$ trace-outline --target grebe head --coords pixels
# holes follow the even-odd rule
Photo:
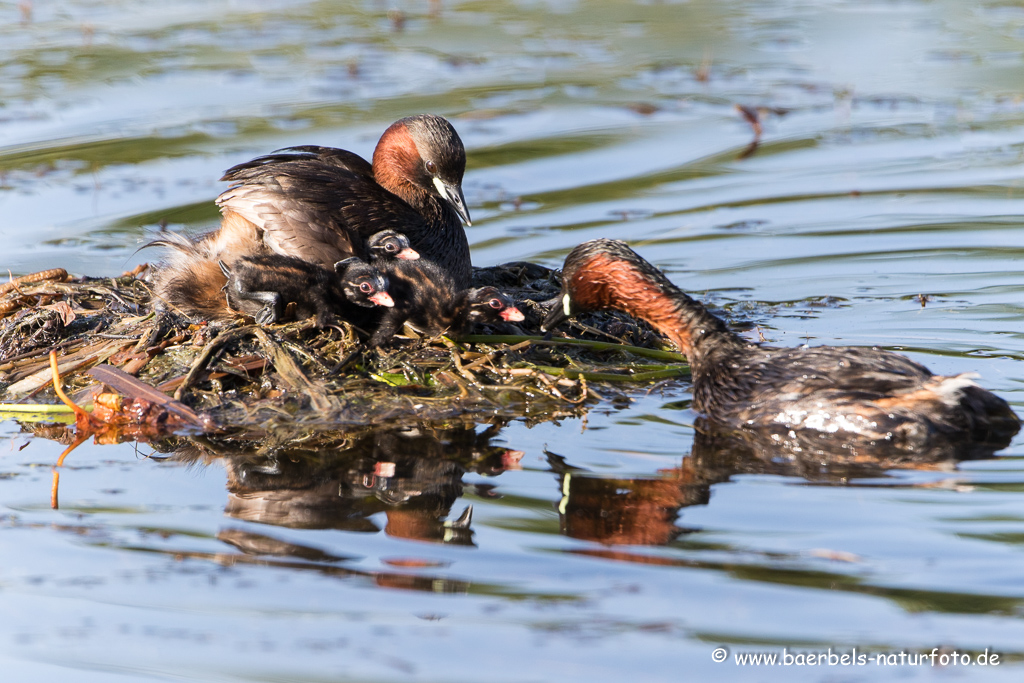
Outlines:
[[[542,330],[546,331],[555,327],[577,313],[606,309],[633,310],[632,304],[642,304],[642,301],[629,301],[629,291],[633,285],[642,283],[659,284],[665,277],[620,240],[596,239],[578,245],[567,256],[562,269],[562,287],[557,303],[547,315],[542,325]]]
[[[357,257],[351,257],[334,264],[335,270],[339,277],[339,282],[347,300],[365,307],[381,306],[394,307],[394,302],[387,290],[388,286],[388,279],[375,268]]]
[[[382,258],[386,259],[415,260],[420,258],[419,253],[411,248],[408,238],[402,233],[392,230],[386,230],[375,233],[367,240],[367,244],[370,258],[374,260]]]
[[[465,150],[462,141],[450,123],[442,117],[427,114],[404,118],[391,125],[382,136],[373,154],[373,168],[375,177],[381,185],[415,205],[414,195],[423,192],[436,194],[451,205],[465,224],[472,225],[461,186],[466,164]],[[408,184],[420,190],[409,192]]]
[[[495,322],[499,319],[508,322],[518,322],[524,320],[524,315],[514,304],[511,298],[494,287],[487,286],[470,290],[469,297],[469,310],[468,319],[473,322]]]

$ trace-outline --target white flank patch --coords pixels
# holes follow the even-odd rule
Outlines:
[[[961,391],[968,387],[977,385],[974,379],[980,376],[976,373],[971,372],[949,377],[942,378],[935,388],[935,392],[946,405],[953,406],[958,404]]]
[[[568,294],[563,295],[563,311],[566,316],[571,316],[570,307],[571,302],[569,293]]]

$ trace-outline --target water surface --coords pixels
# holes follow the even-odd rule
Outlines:
[[[477,266],[528,258],[554,267],[575,244],[598,236],[625,239],[682,287],[746,328],[778,344],[876,344],[903,351],[939,373],[978,372],[984,385],[1024,409],[1020,204],[1024,117],[1024,9],[1012,3],[902,2],[407,2],[78,2],[0,4],[0,205],[5,267],[17,274],[61,265],[80,275],[115,275],[155,256],[136,250],[159,225],[196,232],[216,226],[220,172],[253,156],[293,144],[335,144],[368,156],[381,131],[397,117],[428,110],[450,117],[468,146],[466,193],[475,224],[467,230]],[[63,446],[5,421],[0,449],[0,659],[8,680],[141,681],[496,680],[917,680],[1018,680],[1024,655],[1024,438],[992,459],[854,476],[749,463],[696,466],[687,381],[637,388],[632,403],[597,403],[584,419],[398,432],[301,455],[290,450],[168,460],[148,447],[83,445],[62,468],[59,510],[50,506],[51,468]],[[1003,656],[999,667],[746,667],[711,661],[718,645],[732,652],[994,650]],[[762,140],[751,154],[752,130],[735,105],[764,108]],[[470,528],[448,526],[472,504]]]

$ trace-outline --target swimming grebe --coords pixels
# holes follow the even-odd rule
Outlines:
[[[225,289],[228,306],[232,309],[250,315],[261,325],[275,323],[282,319],[288,304],[295,303],[294,317],[299,320],[315,316],[317,326],[322,328],[336,323],[338,318],[345,320],[351,319],[359,307],[392,307],[394,303],[387,290],[387,280],[376,268],[356,257],[337,262],[331,271],[300,259],[274,254],[265,254],[239,258],[230,269],[224,262],[219,264],[227,280]]]
[[[423,334],[434,336],[447,330],[457,334],[466,331],[472,324],[503,321],[512,322],[521,321],[525,318],[509,297],[494,287],[458,288],[445,271],[430,261],[423,259],[414,261],[384,261],[381,267],[389,281],[389,291],[396,305],[388,310],[370,312],[379,318],[369,342],[369,346],[378,346],[386,343],[408,323]],[[373,329],[374,322],[368,320],[365,325]]]
[[[968,375],[934,376],[927,368],[899,354],[869,347],[827,347],[778,348],[748,342],[730,331],[726,324],[676,287],[658,270],[620,241],[596,239],[577,246],[568,254],[563,268],[561,300],[545,319],[543,328],[550,329],[575,313],[604,309],[619,310],[646,321],[676,344],[690,361],[693,386],[693,406],[716,425],[785,433],[795,430],[815,430],[824,436],[833,434],[854,445],[886,442],[905,450],[928,448],[939,442],[967,440],[1005,444],[1019,429],[1019,420],[1005,401],[975,384]]]
[[[244,245],[240,248],[217,249],[224,244],[204,237],[196,240],[177,233],[168,233],[146,245],[170,247],[166,263],[156,271],[153,283],[155,297],[164,306],[195,319],[217,321],[233,319],[237,311],[229,305],[225,287],[228,281],[224,271],[233,272],[237,263],[247,259],[250,263],[245,268],[247,281],[257,277],[250,272],[261,263],[268,264],[281,272],[266,275],[282,294],[289,295],[302,287],[315,286],[326,277],[335,277],[334,265],[328,270],[310,263],[308,268],[292,262],[290,257],[282,256],[280,260],[259,261],[262,257],[281,256],[268,251],[247,252],[252,245]],[[371,236],[367,241],[367,249],[371,257],[371,265],[377,266],[392,259],[409,260],[420,256],[409,247],[408,239],[401,233],[385,230]],[[289,271],[301,277],[295,284],[285,283],[280,279]],[[238,310],[254,315],[260,309],[252,310],[253,303]],[[285,297],[285,303],[296,300]],[[269,291],[263,288],[252,291]]]
[[[238,249],[236,245],[257,242],[243,249],[241,253],[257,253],[261,246],[274,252],[303,259],[330,268],[335,262],[351,256],[365,256],[364,240],[381,230],[394,229],[407,235],[413,249],[441,266],[460,287],[468,286],[471,274],[470,250],[462,222],[471,225],[461,185],[466,163],[464,145],[451,124],[439,115],[420,115],[400,119],[385,131],[374,150],[372,166],[353,152],[326,147],[308,146],[288,148],[233,167],[221,178],[234,184],[216,199],[224,216],[220,229],[208,237],[214,251]],[[230,265],[234,258],[217,256]]]

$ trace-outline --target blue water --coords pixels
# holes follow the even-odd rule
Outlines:
[[[216,226],[220,173],[235,163],[292,143],[334,144],[368,155],[384,127],[401,116],[430,110],[450,117],[468,147],[465,191],[475,223],[468,233],[477,266],[527,258],[555,267],[574,244],[600,235],[625,239],[689,292],[774,343],[879,345],[904,351],[938,373],[978,372],[982,384],[1024,409],[1020,204],[1024,134],[1024,9],[1000,2],[500,2],[380,3],[78,2],[0,4],[0,221],[5,267],[17,274],[61,265],[78,275],[115,275],[155,256],[136,250],[162,220],[177,231]],[[9,681],[195,681],[912,680],[1019,680],[1024,659],[1024,437],[991,459],[841,478],[828,472],[709,469],[695,466],[688,382],[636,387],[630,402],[595,403],[584,418],[502,425],[477,450],[443,447],[433,455],[407,433],[374,466],[335,445],[314,456],[163,458],[146,445],[81,446],[62,467],[59,510],[50,506],[52,467],[63,447],[7,420],[0,428],[0,665]],[[734,654],[789,652],[932,653],[1000,653],[999,665],[739,666]],[[754,133],[734,107],[766,107],[760,146],[744,157]],[[472,505],[470,529],[444,527]],[[399,469],[390,489],[381,483],[391,462]],[[729,649],[725,664],[711,659],[718,646]],[[605,503],[581,508],[589,491]]]

